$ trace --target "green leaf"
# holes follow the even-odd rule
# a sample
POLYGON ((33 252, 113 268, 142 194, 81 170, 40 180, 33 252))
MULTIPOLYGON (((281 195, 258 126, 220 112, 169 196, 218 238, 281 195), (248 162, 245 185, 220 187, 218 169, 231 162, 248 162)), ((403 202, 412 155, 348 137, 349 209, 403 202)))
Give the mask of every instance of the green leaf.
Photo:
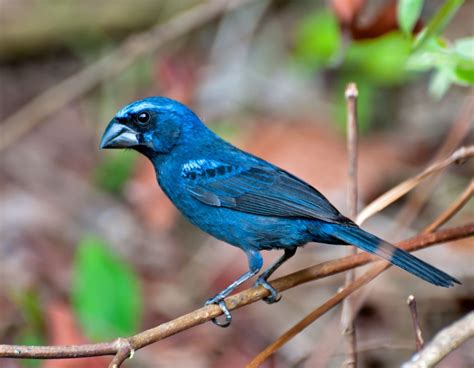
POLYGON ((448 65, 452 64, 452 56, 450 55, 450 51, 447 44, 440 38, 432 38, 427 42, 423 48, 417 51, 412 53, 408 59, 406 65, 406 69, 410 71, 426 71, 437 66, 448 65))
POLYGON ((417 36, 413 45, 414 50, 420 49, 428 40, 441 34, 441 33, 452 18, 465 1, 463 0, 447 0, 429 22, 425 29, 421 32, 417 36))
POLYGON ((329 11, 325 10, 319 10, 305 17, 297 26, 295 38, 295 58, 299 61, 311 68, 317 68, 326 65, 333 59, 340 47, 341 43, 341 32, 335 15, 329 11))
POLYGON ((21 292, 17 297, 17 301, 20 306, 27 325, 33 330, 38 332, 42 332, 44 327, 43 312, 41 305, 40 298, 36 290, 27 290, 21 292))
POLYGON ((454 75, 456 79, 456 80, 459 84, 468 85, 474 85, 474 66, 473 64, 470 68, 466 67, 458 66, 454 71, 454 75))
POLYGON ((432 77, 430 81, 429 90, 430 94, 437 99, 440 99, 447 91, 451 85, 452 77, 450 70, 446 68, 442 68, 437 70, 437 71, 432 77))
POLYGON ((424 0, 399 0, 397 6, 397 16, 400 27, 405 34, 411 35, 413 29, 416 23, 420 16, 423 6, 424 0))
POLYGON ((101 189, 114 194, 119 194, 132 174, 136 160, 136 153, 124 150, 116 150, 107 153, 94 171, 94 181, 101 189))
POLYGON ((352 43, 347 52, 344 67, 350 70, 356 70, 360 75, 370 79, 373 82, 380 84, 395 84, 403 81, 406 75, 405 64, 408 58, 410 52, 411 42, 401 32, 392 32, 375 39, 365 40, 352 43))
POLYGON ((455 46, 454 46, 457 53, 462 57, 472 60, 474 60, 474 37, 470 37, 461 39, 455 41, 455 46))
POLYGON ((435 72, 431 80, 429 90, 432 95, 437 98, 441 98, 452 83, 460 85, 467 86, 474 84, 474 39, 468 38, 456 41, 453 47, 448 45, 438 38, 435 38, 428 41, 423 48, 415 52, 408 60, 406 65, 408 70, 415 71, 427 71, 433 69, 435 72))
POLYGON ((125 336, 136 333, 140 319, 142 302, 137 277, 127 265, 110 252, 103 240, 95 236, 86 236, 79 244, 75 257, 73 277, 72 296, 74 310, 87 336, 94 340, 110 339, 119 336, 125 336))

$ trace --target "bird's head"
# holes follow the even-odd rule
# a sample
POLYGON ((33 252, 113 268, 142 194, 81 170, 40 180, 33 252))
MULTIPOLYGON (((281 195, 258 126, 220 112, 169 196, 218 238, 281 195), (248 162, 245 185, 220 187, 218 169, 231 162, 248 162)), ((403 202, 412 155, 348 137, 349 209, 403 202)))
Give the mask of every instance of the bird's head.
POLYGON ((101 148, 129 148, 134 149, 147 155, 164 154, 168 153, 188 136, 193 135, 201 130, 206 129, 197 116, 188 108, 179 102, 163 97, 150 97, 132 103, 122 108, 115 116, 108 125, 103 135, 100 145, 101 148))

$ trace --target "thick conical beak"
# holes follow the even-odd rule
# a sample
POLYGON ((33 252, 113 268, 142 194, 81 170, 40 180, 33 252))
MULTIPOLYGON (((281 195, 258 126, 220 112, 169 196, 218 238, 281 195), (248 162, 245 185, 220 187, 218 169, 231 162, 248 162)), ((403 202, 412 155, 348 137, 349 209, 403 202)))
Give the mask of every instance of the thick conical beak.
POLYGON ((128 148, 139 145, 137 134, 134 130, 120 123, 114 118, 109 124, 106 129, 102 137, 100 145, 100 149, 115 148, 128 148))

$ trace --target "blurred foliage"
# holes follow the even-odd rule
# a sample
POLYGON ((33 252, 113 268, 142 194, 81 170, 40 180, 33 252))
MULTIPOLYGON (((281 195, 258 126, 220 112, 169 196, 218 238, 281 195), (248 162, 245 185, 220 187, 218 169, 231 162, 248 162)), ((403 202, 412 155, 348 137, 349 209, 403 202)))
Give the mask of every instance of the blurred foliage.
POLYGON ((146 28, 157 22, 157 17, 163 16, 165 3, 152 0, 116 1, 110 7, 110 2, 86 0, 80 1, 35 0, 24 2, 18 1, 17 6, 9 6, 9 16, 4 17, 0 34, 0 59, 10 59, 57 49, 70 46, 98 50, 112 37, 123 35, 135 30, 146 28))
MULTIPOLYGON (((43 315, 41 307, 40 299, 36 291, 32 290, 28 290, 23 292, 16 297, 16 301, 20 308, 25 322, 25 328, 22 329, 17 339, 16 343, 23 345, 41 345, 46 344, 43 315)), ((22 361, 25 367, 36 367, 40 366, 40 361, 31 359, 22 361)))
MULTIPOLYGON (((466 86, 474 85, 474 37, 457 40, 450 42, 444 39, 440 36, 444 29, 463 3, 463 0, 447 0, 429 22, 425 28, 415 37, 408 36, 412 42, 412 53, 406 64, 406 70, 417 72, 434 71, 429 87, 430 93, 435 97, 440 99, 452 84, 456 84, 466 86)), ((400 18, 399 20, 400 24, 406 22, 400 18)))
POLYGON ((222 121, 218 121, 209 123, 209 126, 212 130, 214 132, 218 135, 227 140, 228 140, 232 141, 241 131, 241 127, 234 122, 229 120, 226 120, 222 121))
POLYGON ((347 71, 363 79, 368 79, 378 85, 389 85, 395 83, 401 83, 406 75, 404 64, 410 52, 411 42, 400 32, 391 32, 380 37, 366 40, 356 40, 347 45, 343 45, 341 31, 334 15, 326 10, 318 10, 302 19, 296 32, 294 57, 305 66, 317 71, 324 67, 329 68, 337 66, 343 73, 347 71), (342 60, 335 60, 335 55, 342 55, 342 60), (334 65, 336 61, 342 65, 334 65))
MULTIPOLYGON (((92 100, 99 112, 97 117, 98 121, 107 121, 115 114, 118 106, 125 105, 129 103, 139 95, 141 91, 145 90, 154 82, 153 73, 153 64, 154 60, 151 55, 147 55, 139 58, 130 66, 118 75, 102 84, 98 90, 96 95, 92 100)), ((95 56, 88 54, 87 51, 80 54, 92 60, 95 56)))
POLYGON ((94 171, 94 179, 98 187, 113 194, 120 194, 131 175, 132 175, 137 157, 137 153, 127 150, 117 150, 115 151, 111 151, 106 154, 104 154, 103 159, 96 167, 94 171))
MULTIPOLYGON (((152 56, 148 56, 141 58, 125 71, 115 78, 102 84, 97 93, 99 95, 92 100, 98 110, 98 114, 97 121, 106 121, 115 114, 117 107, 128 103, 137 95, 139 90, 145 89, 153 81, 152 74, 152 56)), ((124 186, 133 173, 137 155, 134 151, 126 150, 114 150, 104 153, 103 159, 96 167, 93 174, 96 183, 98 187, 112 194, 117 195, 121 193, 124 186)))
POLYGON ((474 37, 457 40, 451 45, 441 38, 436 37, 430 40, 425 44, 421 50, 413 54, 409 59, 407 63, 407 69, 414 71, 425 71, 434 70, 430 85, 430 91, 433 96, 440 98, 447 91, 451 84, 457 84, 467 86, 474 85, 474 37))
MULTIPOLYGON (((474 38, 458 39, 452 44, 439 37, 445 27, 462 4, 462 0, 447 0, 419 34, 413 36, 412 31, 420 16, 424 4, 423 0, 400 0, 398 4, 397 15, 401 31, 393 31, 372 39, 354 40, 347 44, 342 42, 341 30, 335 15, 327 10, 318 9, 302 18, 295 32, 294 57, 299 64, 315 73, 322 69, 337 70, 336 94, 343 97, 343 88, 348 81, 356 81, 359 87, 359 122, 362 133, 370 128, 374 108, 373 99, 378 89, 402 84, 409 78, 420 73, 435 70, 429 88, 430 93, 437 98, 441 97, 452 83, 468 86, 474 84, 474 38)), ((341 128, 345 126, 345 104, 343 98, 337 97, 339 101, 335 110, 336 120, 341 128)))
POLYGON ((423 7, 424 0, 399 0, 397 5, 397 16, 401 30, 407 35, 411 35, 415 25, 421 14, 423 7))
POLYGON ((432 18, 427 25, 416 37, 413 44, 414 49, 420 49, 425 42, 435 37, 440 35, 462 5, 464 2, 464 0, 446 0, 435 15, 432 18))
POLYGON ((87 236, 79 242, 74 262, 72 295, 74 310, 86 335, 93 340, 100 340, 109 339, 119 336, 126 336, 136 332, 140 321, 142 301, 137 277, 125 262, 118 259, 107 247, 103 240, 95 236, 87 236))
POLYGON ((296 34, 295 55, 296 59, 302 62, 311 68, 318 68, 328 64, 332 61, 335 55, 339 50, 341 46, 341 34, 337 20, 335 15, 328 10, 324 9, 313 12, 301 20, 296 29, 296 34))
POLYGON ((353 71, 361 78, 380 86, 384 86, 403 83, 407 75, 405 64, 409 56, 411 44, 409 40, 400 32, 391 32, 377 38, 353 42, 347 50, 344 67, 353 71))
POLYGON ((354 41, 347 45, 342 45, 342 34, 334 14, 326 10, 317 10, 302 19, 295 36, 295 49, 294 56, 297 61, 314 72, 319 71, 323 68, 335 69, 339 70, 335 92, 335 121, 342 132, 346 127, 346 106, 344 100, 344 89, 347 82, 354 81, 358 84, 359 93, 358 110, 359 116, 359 127, 362 133, 368 131, 371 125, 375 107, 373 100, 378 88, 402 83, 408 75, 405 64, 410 52, 411 42, 400 32, 392 32, 377 38, 371 39, 354 41))

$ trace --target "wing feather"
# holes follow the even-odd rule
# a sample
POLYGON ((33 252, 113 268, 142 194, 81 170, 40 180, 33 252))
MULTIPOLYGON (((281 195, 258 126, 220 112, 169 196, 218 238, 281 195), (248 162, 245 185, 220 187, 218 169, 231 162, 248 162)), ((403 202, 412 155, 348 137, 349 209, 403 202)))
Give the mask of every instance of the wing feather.
POLYGON ((205 204, 218 207, 226 207, 238 211, 264 216, 299 218, 313 218, 331 222, 346 222, 350 220, 341 215, 338 211, 320 192, 301 180, 283 170, 269 166, 255 166, 247 167, 235 166, 213 162, 213 167, 217 169, 210 176, 206 175, 206 171, 198 168, 197 175, 188 175, 185 181, 188 192, 195 198, 205 204), (232 166, 229 170, 218 170, 219 165, 232 166))

